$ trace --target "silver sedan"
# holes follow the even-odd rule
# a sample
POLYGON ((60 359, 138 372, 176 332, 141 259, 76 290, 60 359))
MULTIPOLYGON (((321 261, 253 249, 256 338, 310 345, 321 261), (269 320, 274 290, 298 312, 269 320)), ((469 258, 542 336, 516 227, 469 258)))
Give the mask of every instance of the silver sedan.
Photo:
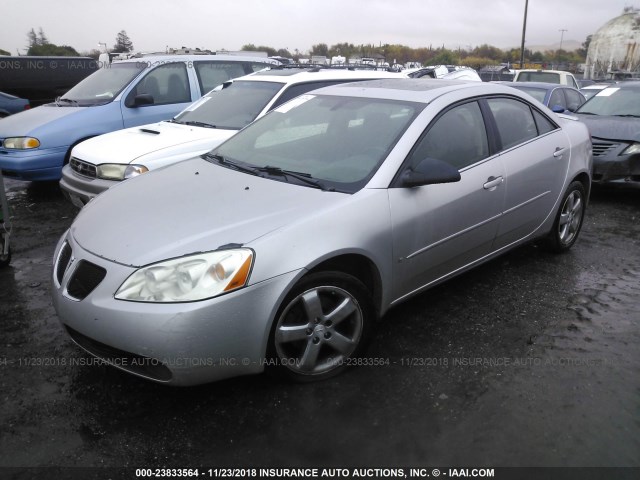
POLYGON ((587 127, 572 118, 557 115, 518 91, 503 85, 405 78, 332 86, 296 98, 281 106, 207 154, 124 182, 97 198, 83 209, 56 247, 53 274, 53 299, 60 321, 72 339, 86 351, 125 371, 159 382, 176 385, 196 384, 270 369, 298 381, 323 379, 338 373, 362 355, 374 324, 390 307, 521 244, 539 239, 556 252, 568 251, 578 237, 589 195, 592 152, 587 127))

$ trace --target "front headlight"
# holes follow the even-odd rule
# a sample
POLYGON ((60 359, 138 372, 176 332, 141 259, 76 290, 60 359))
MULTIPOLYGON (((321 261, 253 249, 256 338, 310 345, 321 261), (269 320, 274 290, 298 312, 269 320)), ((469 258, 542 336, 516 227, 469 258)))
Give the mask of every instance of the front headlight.
POLYGON ((141 268, 128 277, 115 294, 116 299, 144 302, 187 302, 207 299, 244 287, 248 281, 253 259, 253 250, 241 248, 192 255, 158 263, 141 268))
POLYGON ((96 176, 99 178, 109 180, 122 180, 134 177, 143 173, 148 172, 148 168, 142 165, 116 164, 101 164, 96 166, 96 176))
POLYGON ((640 143, 633 143, 628 147, 619 154, 621 155, 630 155, 640 153, 640 143))
POLYGON ((9 149, 31 149, 40 147, 40 142, 37 138, 29 137, 9 137, 4 139, 3 143, 3 147, 9 149))

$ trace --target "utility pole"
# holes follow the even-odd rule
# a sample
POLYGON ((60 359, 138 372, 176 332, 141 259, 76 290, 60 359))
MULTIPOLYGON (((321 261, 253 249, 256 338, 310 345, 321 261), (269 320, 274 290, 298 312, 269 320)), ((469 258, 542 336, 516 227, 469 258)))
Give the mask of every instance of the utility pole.
POLYGON ((527 16, 528 4, 528 0, 525 0, 525 5, 524 16, 522 34, 521 48, 520 69, 524 68, 524 54, 525 44, 526 28, 527 16))
POLYGON ((562 50, 563 38, 564 32, 569 31, 566 29, 560 29, 561 34, 559 50, 562 50))

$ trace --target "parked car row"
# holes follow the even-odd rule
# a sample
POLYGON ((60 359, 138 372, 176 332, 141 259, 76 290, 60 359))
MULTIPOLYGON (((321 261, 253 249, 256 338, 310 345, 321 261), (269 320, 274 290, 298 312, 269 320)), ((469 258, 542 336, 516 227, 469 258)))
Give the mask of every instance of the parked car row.
POLYGON ((54 102, 0 120, 0 168, 5 176, 22 180, 41 181, 60 179, 63 165, 69 161, 72 148, 83 140, 116 130, 171 118, 201 96, 223 82, 279 63, 265 57, 221 55, 158 55, 116 62, 91 74, 54 102))
POLYGON ((72 150, 69 163, 62 170, 61 188, 73 203, 81 207, 101 192, 127 178, 207 152, 259 117, 297 96, 315 89, 333 84, 388 77, 398 78, 398 74, 381 71, 358 70, 298 69, 270 70, 227 81, 194 103, 170 120, 114 132, 96 137, 80 143, 72 150))

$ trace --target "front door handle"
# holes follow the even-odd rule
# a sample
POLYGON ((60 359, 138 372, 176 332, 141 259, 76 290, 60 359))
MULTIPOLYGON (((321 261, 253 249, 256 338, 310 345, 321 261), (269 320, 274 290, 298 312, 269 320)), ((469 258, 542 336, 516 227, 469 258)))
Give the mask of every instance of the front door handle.
POLYGON ((496 177, 492 176, 488 178, 486 183, 484 183, 483 187, 486 191, 487 190, 493 191, 498 186, 503 183, 504 180, 502 176, 496 177))
POLYGON ((563 155, 566 149, 567 148, 557 147, 553 155, 556 158, 562 158, 563 155))

